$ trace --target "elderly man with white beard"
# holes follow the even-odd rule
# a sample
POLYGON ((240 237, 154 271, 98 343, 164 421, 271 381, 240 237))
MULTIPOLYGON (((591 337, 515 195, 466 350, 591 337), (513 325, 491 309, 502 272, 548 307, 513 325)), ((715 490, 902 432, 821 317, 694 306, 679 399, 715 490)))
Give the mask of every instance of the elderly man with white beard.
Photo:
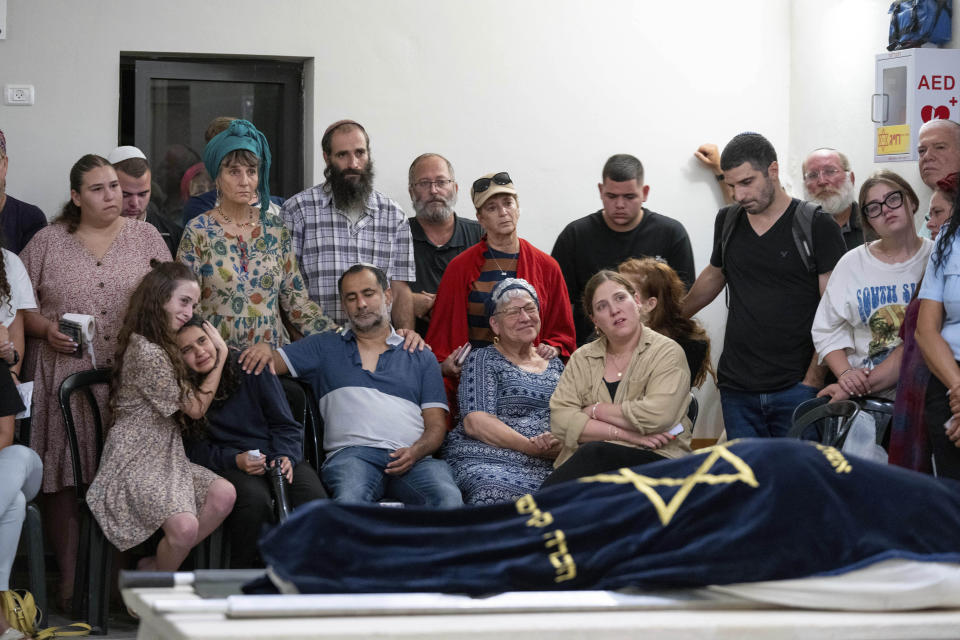
POLYGON ((854 189, 855 177, 846 156, 838 150, 830 148, 819 148, 811 152, 802 164, 802 171, 805 199, 818 205, 831 216, 841 229, 847 251, 863 244, 864 238, 861 218, 854 189))
POLYGON ((417 333, 425 337, 429 327, 435 296, 444 272, 452 259, 480 240, 483 230, 478 222, 457 216, 454 210, 457 201, 458 189, 452 164, 444 157, 435 153, 424 153, 412 161, 408 174, 408 189, 416 216, 409 218, 416 268, 416 280, 411 286, 417 333))

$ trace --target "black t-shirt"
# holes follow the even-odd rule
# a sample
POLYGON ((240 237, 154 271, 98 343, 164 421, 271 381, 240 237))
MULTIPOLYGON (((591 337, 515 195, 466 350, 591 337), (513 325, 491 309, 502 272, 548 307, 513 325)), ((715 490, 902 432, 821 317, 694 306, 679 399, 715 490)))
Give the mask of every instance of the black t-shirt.
POLYGON ((159 213, 159 209, 152 202, 148 204, 145 221, 155 227, 161 235, 171 254, 172 259, 176 260, 178 249, 183 232, 183 229, 175 222, 159 213))
MULTIPOLYGON (((727 265, 723 265, 720 242, 724 214, 718 214, 715 223, 714 248, 710 264, 724 269, 729 295, 729 309, 723 349, 718 368, 719 387, 754 392, 771 392, 787 388, 801 381, 810 363, 814 350, 810 333, 812 323, 820 298, 818 275, 807 272, 798 253, 792 234, 793 217, 799 201, 794 198, 787 210, 761 237, 751 227, 746 213, 742 214, 729 239, 726 254, 727 265)), ((814 215, 812 226, 812 246, 818 274, 830 272, 845 250, 839 227, 826 213, 819 211, 814 215)))
MULTIPOLYGON (((410 285, 413 293, 436 293, 444 271, 452 259, 479 241, 483 233, 481 225, 476 221, 465 219, 455 214, 454 231, 449 241, 438 248, 430 242, 416 217, 408 218, 413 243, 416 272, 416 281, 410 285)), ((420 318, 416 318, 416 330, 421 336, 425 336, 430 322, 420 318)))
POLYGON ((683 349, 690 373, 691 387, 693 386, 693 381, 704 364, 706 357, 709 343, 703 340, 685 339, 677 341, 681 348, 683 349))
POLYGON ((0 216, 0 222, 2 222, 3 246, 13 253, 19 254, 36 232, 47 225, 47 219, 43 212, 36 206, 16 199, 8 195, 0 216))
POLYGON ((590 340, 594 327, 582 310, 582 294, 587 281, 597 272, 603 269, 615 270, 621 262, 634 257, 660 257, 676 270, 688 289, 696 276, 692 248, 686 230, 680 222, 644 208, 642 220, 634 229, 624 232, 614 231, 604 222, 602 210, 569 223, 557 238, 551 255, 559 264, 565 280, 572 305, 578 346, 590 340))

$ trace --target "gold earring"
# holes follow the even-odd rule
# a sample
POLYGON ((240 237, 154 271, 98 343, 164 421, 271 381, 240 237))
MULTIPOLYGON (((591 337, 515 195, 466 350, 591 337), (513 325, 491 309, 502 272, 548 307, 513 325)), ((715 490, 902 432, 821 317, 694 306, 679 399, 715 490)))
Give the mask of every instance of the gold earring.
POLYGON ((500 340, 500 338, 498 335, 494 335, 493 340, 493 344, 499 344, 500 340))

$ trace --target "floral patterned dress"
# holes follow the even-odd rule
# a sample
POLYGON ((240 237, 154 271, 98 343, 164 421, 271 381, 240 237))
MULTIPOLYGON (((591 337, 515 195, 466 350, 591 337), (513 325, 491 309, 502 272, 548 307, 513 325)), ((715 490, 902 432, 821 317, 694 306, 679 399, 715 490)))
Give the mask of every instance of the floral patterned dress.
POLYGON ((218 329, 229 346, 244 349, 258 342, 265 342, 275 349, 288 342, 280 315, 282 311, 293 326, 305 336, 334 328, 333 323, 308 296, 292 250, 289 232, 278 217, 269 213, 261 216, 261 223, 250 232, 248 237, 228 233, 210 213, 200 215, 189 222, 182 237, 177 258, 193 270, 201 284, 200 314, 218 329))
POLYGON ((100 467, 85 499, 109 541, 123 551, 145 541, 172 515, 185 512, 196 515, 202 509, 209 487, 219 476, 204 467, 191 463, 186 456, 179 425, 173 417, 179 408, 180 389, 173 366, 163 349, 140 335, 132 334, 125 354, 117 392, 115 420, 107 435, 100 467))

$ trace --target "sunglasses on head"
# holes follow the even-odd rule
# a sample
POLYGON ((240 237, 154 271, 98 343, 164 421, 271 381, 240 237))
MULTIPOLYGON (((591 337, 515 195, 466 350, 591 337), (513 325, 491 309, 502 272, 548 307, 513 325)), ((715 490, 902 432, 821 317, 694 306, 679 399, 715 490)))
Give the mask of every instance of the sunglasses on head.
POLYGON ((484 192, 490 188, 491 184, 496 184, 501 186, 511 184, 512 180, 507 172, 500 172, 489 178, 486 177, 477 179, 473 184, 472 187, 474 193, 480 193, 484 192))

